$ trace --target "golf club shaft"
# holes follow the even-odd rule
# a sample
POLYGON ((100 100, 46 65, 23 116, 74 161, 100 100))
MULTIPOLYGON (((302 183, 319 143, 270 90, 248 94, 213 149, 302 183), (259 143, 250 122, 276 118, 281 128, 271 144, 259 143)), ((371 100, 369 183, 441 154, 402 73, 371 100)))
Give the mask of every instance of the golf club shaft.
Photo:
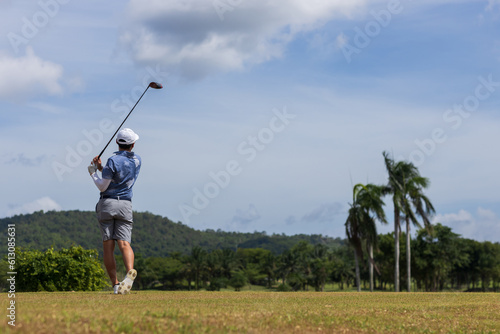
POLYGON ((144 95, 149 88, 150 87, 148 84, 148 86, 142 94, 131 110, 123 121, 110 139, 104 148, 98 156, 98 160, 99 159, 106 149, 112 140, 118 132, 122 126, 128 118, 137 105, 144 95))

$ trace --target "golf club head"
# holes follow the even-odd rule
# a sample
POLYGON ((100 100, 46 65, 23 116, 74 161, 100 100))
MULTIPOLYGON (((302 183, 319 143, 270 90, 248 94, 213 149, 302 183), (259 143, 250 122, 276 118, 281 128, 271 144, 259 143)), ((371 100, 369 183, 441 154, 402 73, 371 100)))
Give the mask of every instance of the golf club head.
POLYGON ((155 82, 151 82, 149 85, 150 88, 157 89, 161 89, 164 87, 159 83, 155 82))

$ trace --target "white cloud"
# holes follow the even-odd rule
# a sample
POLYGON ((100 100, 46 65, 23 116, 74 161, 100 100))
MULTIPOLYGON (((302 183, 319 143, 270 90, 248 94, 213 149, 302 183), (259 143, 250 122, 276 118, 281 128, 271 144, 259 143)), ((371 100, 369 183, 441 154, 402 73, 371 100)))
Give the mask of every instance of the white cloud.
POLYGON ((298 33, 314 30, 333 18, 350 15, 366 2, 362 0, 345 1, 341 0, 324 0, 304 1, 300 0, 246 1, 235 3, 221 17, 212 1, 201 0, 183 1, 150 1, 146 7, 140 0, 131 0, 128 7, 129 19, 120 37, 120 45, 130 52, 134 60, 140 63, 164 64, 173 72, 178 71, 184 78, 197 79, 215 72, 220 72, 243 69, 248 65, 256 64, 280 57, 283 53, 286 46, 298 33))
POLYGON ((69 108, 62 107, 47 103, 41 102, 34 102, 27 105, 38 110, 42 111, 46 113, 55 114, 63 114, 67 112, 69 108))
POLYGON ((348 38, 343 32, 339 34, 336 39, 336 45, 338 49, 342 49, 347 43, 348 42, 348 38))
POLYGON ((452 228, 452 231, 461 235, 462 237, 472 239, 479 241, 497 241, 498 235, 500 235, 500 218, 497 214, 490 210, 479 207, 474 215, 463 209, 458 211, 458 213, 439 214, 434 217, 433 223, 441 223, 452 228))
POLYGON ((299 220, 293 215, 287 217, 285 220, 286 225, 289 226, 294 225, 298 223, 330 223, 334 222, 336 216, 340 214, 344 213, 343 207, 344 207, 341 203, 335 202, 330 203, 324 203, 307 213, 303 215, 301 219, 299 220))
POLYGON ((58 211, 63 208, 57 203, 49 197, 43 197, 31 202, 20 205, 11 206, 7 213, 7 216, 12 216, 20 214, 29 214, 38 211, 42 210, 46 212, 47 211, 51 211, 53 210, 58 211))
POLYGON ((434 222, 439 222, 444 224, 457 223, 455 222, 465 223, 469 223, 473 221, 473 216, 468 212, 464 210, 461 210, 457 213, 441 214, 437 214, 434 218, 434 222))
POLYGON ((25 154, 24 153, 20 153, 6 161, 5 164, 11 164, 24 166, 31 167, 38 167, 48 160, 48 158, 46 154, 39 155, 33 158, 25 156, 25 154))
POLYGON ((285 222, 287 226, 294 225, 296 222, 297 224, 297 218, 294 216, 288 216, 285 220, 285 222))
POLYGON ((312 211, 303 216, 301 220, 302 222, 311 223, 318 222, 322 223, 327 222, 334 222, 334 217, 342 212, 343 205, 340 203, 324 203, 312 211))
POLYGON ((498 217, 493 211, 479 207, 477 211, 478 217, 487 221, 498 221, 498 217))
POLYGON ((243 210, 238 209, 232 219, 231 224, 234 225, 246 225, 257 220, 261 218, 261 216, 255 206, 256 205, 250 204, 247 210, 243 211, 243 210))
MULTIPOLYGON (((147 7, 141 0, 130 0, 127 9, 128 16, 123 25, 119 40, 119 47, 129 53, 134 61, 140 64, 163 64, 172 73, 179 74, 186 79, 199 79, 215 73, 246 69, 247 67, 282 57, 288 44, 303 33, 314 32, 330 21, 347 19, 351 20, 368 17, 370 9, 387 10, 390 2, 383 0, 309 0, 241 0, 237 1, 217 0, 177 0, 165 1, 157 0, 149 1, 147 7)), ((317 43, 321 41, 327 42, 320 50, 324 53, 330 53, 347 42, 346 38, 341 34, 336 39, 325 34, 317 33, 312 39, 311 46, 317 48, 317 43)), ((439 0, 427 1, 421 0, 418 6, 434 6, 444 3, 456 2, 458 0, 439 0)), ((412 2, 413 11, 417 4, 412 2)), ((406 8, 406 4, 400 4, 402 8, 406 8)))
POLYGON ((42 59, 35 55, 34 50, 30 47, 26 47, 26 56, 20 57, 11 57, 4 54, 0 54, 0 97, 9 100, 21 100, 41 94, 58 95, 62 94, 63 89, 59 81, 61 80, 63 72, 62 66, 42 59))
POLYGON ((487 11, 492 11, 496 5, 500 5, 500 0, 488 0, 488 4, 486 8, 487 11))

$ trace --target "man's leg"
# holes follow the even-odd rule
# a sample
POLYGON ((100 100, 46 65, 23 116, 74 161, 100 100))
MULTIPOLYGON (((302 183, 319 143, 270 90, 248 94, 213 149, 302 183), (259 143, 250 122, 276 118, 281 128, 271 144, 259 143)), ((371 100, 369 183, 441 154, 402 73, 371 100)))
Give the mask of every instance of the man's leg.
POLYGON ((134 268, 134 253, 129 242, 121 240, 117 240, 118 246, 122 254, 124 266, 125 266, 127 272, 134 268))
POLYGON ((103 261, 113 286, 119 283, 118 278, 117 280, 116 263, 114 256, 115 240, 107 240, 103 242, 103 261))
POLYGON ((122 254, 124 264, 126 268, 127 272, 125 279, 122 281, 117 289, 117 293, 122 294, 129 294, 137 274, 137 270, 133 269, 134 261, 134 254, 129 242, 122 240, 117 240, 118 245, 120 250, 122 254))
POLYGON ((132 205, 130 201, 117 201, 117 205, 119 209, 120 217, 115 217, 115 225, 114 236, 113 238, 117 240, 118 246, 122 255, 124 264, 127 272, 125 279, 120 284, 116 291, 120 294, 129 294, 138 272, 134 268, 134 253, 130 245, 133 226, 133 220, 132 205))
POLYGON ((96 212, 103 242, 103 261, 107 271, 109 277, 113 286, 119 283, 117 278, 116 267, 116 262, 114 257, 115 241, 113 238, 114 230, 115 223, 111 213, 110 206, 113 202, 108 199, 100 199, 96 207, 96 212))

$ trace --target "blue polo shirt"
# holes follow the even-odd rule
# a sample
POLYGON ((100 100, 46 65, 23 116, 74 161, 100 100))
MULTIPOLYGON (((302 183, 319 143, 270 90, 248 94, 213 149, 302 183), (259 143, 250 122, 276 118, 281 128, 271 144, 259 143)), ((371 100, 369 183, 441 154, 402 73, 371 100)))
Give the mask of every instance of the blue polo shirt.
POLYGON ((113 196, 117 196, 132 199, 133 194, 132 189, 139 174, 141 163, 141 158, 133 152, 121 151, 117 151, 108 159, 106 164, 102 171, 102 179, 111 179, 111 182, 107 189, 103 192, 101 192, 101 195, 113 196))

